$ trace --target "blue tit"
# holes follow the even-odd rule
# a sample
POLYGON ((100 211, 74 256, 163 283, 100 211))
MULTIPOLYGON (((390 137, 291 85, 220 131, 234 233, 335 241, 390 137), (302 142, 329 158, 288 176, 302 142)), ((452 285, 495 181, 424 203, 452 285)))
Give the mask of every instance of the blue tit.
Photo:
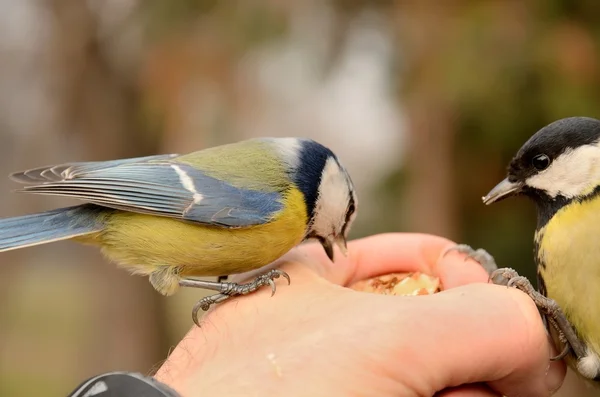
POLYGON ((210 148, 184 155, 172 154, 109 161, 68 163, 37 168, 12 174, 12 180, 26 185, 17 192, 70 197, 84 201, 82 205, 0 220, 0 252, 67 239, 98 246, 107 258, 135 274, 146 275, 155 289, 163 295, 172 295, 181 286, 205 288, 219 292, 199 301, 193 312, 194 322, 198 308, 205 309, 232 296, 253 292, 263 286, 275 286, 273 279, 282 276, 289 278, 283 271, 272 270, 259 276, 251 283, 243 284, 197 280, 196 277, 223 276, 257 269, 273 262, 306 239, 316 239, 322 244, 328 257, 333 261, 335 245, 345 254, 347 235, 356 215, 357 198, 350 176, 332 151, 314 140, 298 138, 258 138, 210 148))
POLYGON ((532 297, 551 326, 550 330, 557 345, 565 344, 561 355, 578 374, 597 385, 600 378, 600 285, 600 245, 598 239, 600 235, 600 120, 583 117, 573 117, 556 121, 537 131, 520 149, 510 163, 507 177, 494 188, 483 199, 487 205, 511 196, 523 195, 532 200, 537 209, 537 226, 534 238, 534 259, 537 265, 538 291, 534 290, 530 283, 510 269, 498 269, 499 273, 515 286, 526 292, 532 297))

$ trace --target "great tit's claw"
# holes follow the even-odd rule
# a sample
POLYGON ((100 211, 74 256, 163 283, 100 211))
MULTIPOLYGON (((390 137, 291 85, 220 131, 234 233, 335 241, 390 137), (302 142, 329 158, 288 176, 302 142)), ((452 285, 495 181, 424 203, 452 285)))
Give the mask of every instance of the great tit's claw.
POLYGON ((570 345, 567 343, 565 337, 564 339, 564 334, 561 333, 559 337, 562 336, 564 347, 561 353, 556 356, 550 358, 550 361, 559 361, 565 358, 569 352, 570 350, 570 345))
POLYGON ((290 285, 291 281, 289 275, 285 272, 277 269, 273 269, 264 274, 258 276, 252 281, 246 284, 241 284, 229 282, 219 282, 188 279, 183 279, 179 281, 179 286, 202 288, 218 291, 219 293, 202 298, 196 303, 192 310, 192 318, 195 324, 199 327, 198 314, 199 310, 207 311, 212 305, 220 303, 234 296, 250 294, 265 286, 271 286, 271 297, 276 293, 276 285, 274 280, 280 277, 284 277, 290 285))
POLYGON ((567 319, 559 305, 553 300, 543 295, 536 290, 527 278, 518 274, 514 269, 508 268, 502 268, 490 273, 490 279, 496 284, 503 285, 516 288, 527 294, 533 301, 539 310, 557 332, 559 341, 563 342, 565 346, 559 355, 551 358, 551 360, 559 360, 565 357, 571 349, 576 357, 580 358, 585 356, 586 350, 584 343, 580 340, 572 326, 567 319), (493 281, 499 276, 501 277, 500 282, 493 281))
POLYGON ((495 285, 503 285, 507 286, 510 280, 517 277, 520 277, 518 273, 514 269, 510 268, 501 268, 495 270, 490 273, 488 281, 492 281, 495 285), (500 278, 497 282, 498 276, 500 278))
POLYGON ((474 249, 470 246, 466 244, 458 244, 449 248, 444 251, 443 256, 444 258, 450 251, 455 251, 466 255, 464 259, 466 262, 469 258, 479 263, 486 271, 489 274, 498 269, 496 262, 493 256, 483 249, 474 249))

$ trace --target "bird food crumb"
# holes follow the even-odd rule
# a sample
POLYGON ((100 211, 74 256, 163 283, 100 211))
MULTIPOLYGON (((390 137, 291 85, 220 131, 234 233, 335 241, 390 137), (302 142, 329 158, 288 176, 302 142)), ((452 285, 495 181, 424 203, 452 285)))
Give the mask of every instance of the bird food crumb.
POLYGON ((441 284, 439 278, 435 277, 419 272, 412 272, 408 273, 394 273, 383 275, 360 281, 352 285, 351 288, 358 291, 389 295, 405 296, 428 295, 436 293, 441 290, 441 284))

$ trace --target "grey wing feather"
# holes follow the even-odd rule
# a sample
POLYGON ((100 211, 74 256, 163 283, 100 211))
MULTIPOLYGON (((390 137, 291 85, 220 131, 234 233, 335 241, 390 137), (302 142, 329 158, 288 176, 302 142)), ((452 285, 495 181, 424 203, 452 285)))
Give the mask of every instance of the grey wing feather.
POLYGON ((74 163, 38 168, 31 170, 12 174, 11 179, 30 185, 17 191, 21 192, 71 197, 110 208, 175 218, 187 221, 230 227, 242 227, 262 224, 270 221, 275 214, 282 209, 281 192, 266 192, 237 188, 223 181, 213 178, 190 166, 176 161, 177 155, 163 155, 131 159, 102 162, 74 163))
POLYGON ((27 184, 54 181, 61 181, 67 178, 77 177, 77 175, 104 169, 119 165, 152 161, 167 160, 179 156, 176 154, 168 154, 166 155, 157 155, 108 161, 84 162, 77 162, 61 164, 57 165, 45 166, 23 171, 12 173, 9 177, 13 180, 20 183, 27 184))

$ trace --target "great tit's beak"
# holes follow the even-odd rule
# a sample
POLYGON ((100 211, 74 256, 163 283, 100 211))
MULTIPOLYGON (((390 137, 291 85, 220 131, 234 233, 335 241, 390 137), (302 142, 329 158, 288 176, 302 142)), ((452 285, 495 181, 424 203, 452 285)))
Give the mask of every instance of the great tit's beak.
POLYGON ((334 244, 337 245, 344 256, 347 256, 347 245, 345 237, 341 235, 334 238, 323 238, 319 239, 319 240, 325 251, 329 259, 333 262, 334 260, 334 250, 333 248, 334 244))
POLYGON ((482 198, 484 204, 488 205, 501 200, 508 197, 513 196, 520 193, 524 185, 520 182, 511 182, 506 178, 495 186, 486 196, 482 198))

